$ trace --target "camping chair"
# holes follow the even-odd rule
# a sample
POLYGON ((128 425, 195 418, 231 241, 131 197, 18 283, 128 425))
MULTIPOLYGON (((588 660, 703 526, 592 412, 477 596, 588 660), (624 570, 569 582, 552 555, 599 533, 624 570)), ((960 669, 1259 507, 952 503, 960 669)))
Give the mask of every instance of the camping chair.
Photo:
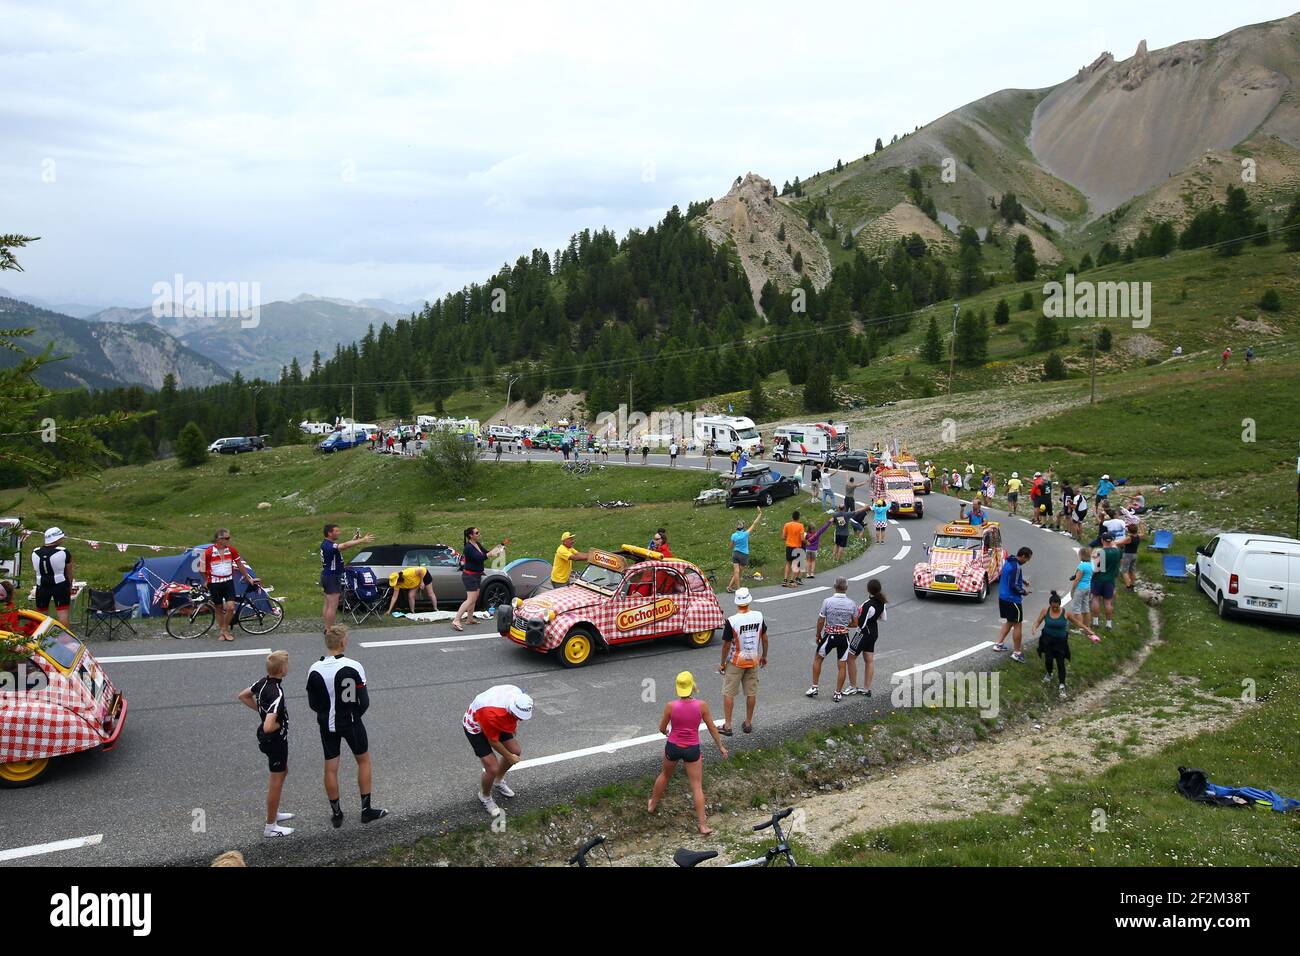
POLYGON ((345 568, 343 592, 340 601, 341 609, 352 617, 355 624, 360 624, 373 615, 382 615, 389 597, 390 588, 380 586, 378 577, 372 569, 366 566, 345 568))
POLYGON ((89 637, 101 628, 107 629, 107 639, 112 640, 116 632, 124 628, 133 634, 137 633, 130 623, 130 619, 134 611, 134 606, 122 607, 117 605, 114 592, 110 590, 96 590, 92 588, 87 590, 88 596, 85 636, 89 637))
POLYGON ((1164 575, 1167 580, 1184 581, 1188 579, 1186 556, 1178 555, 1165 555, 1162 560, 1164 575))
POLYGON ((1171 547, 1174 539, 1174 533, 1169 530, 1158 530, 1155 533, 1151 548, 1152 550, 1166 552, 1171 547))

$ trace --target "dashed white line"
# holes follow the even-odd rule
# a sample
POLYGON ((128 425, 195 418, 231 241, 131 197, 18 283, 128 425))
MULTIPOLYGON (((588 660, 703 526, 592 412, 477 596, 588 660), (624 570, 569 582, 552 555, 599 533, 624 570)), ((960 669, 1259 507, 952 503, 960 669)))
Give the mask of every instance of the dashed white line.
POLYGON ((994 642, 985 641, 949 656, 933 661, 916 665, 908 669, 894 673, 892 677, 896 678, 905 676, 935 668, 978 652, 993 646, 994 642))
POLYGON ((170 654, 139 655, 96 657, 97 662, 105 663, 148 662, 161 661, 253 656, 264 656, 271 653, 271 648, 257 648, 226 651, 174 653, 170 654))
POLYGON ((904 545, 894 557, 893 560, 896 561, 903 559, 910 551, 910 545, 904 545))
POLYGON ((8 861, 101 844, 103 840, 103 834, 96 834, 87 836, 6 850, 0 850, 0 862, 8 861))
POLYGON ((808 594, 829 590, 829 586, 820 586, 812 588, 796 590, 794 593, 778 595, 755 600, 755 604, 767 603, 784 600, 808 594))
POLYGON ((849 581, 856 582, 867 578, 888 570, 891 565, 882 565, 863 573, 849 578, 849 581))
MULTIPOLYGON (((622 749, 646 743, 665 740, 665 735, 658 733, 654 733, 637 737, 614 741, 604 744, 572 751, 523 760, 519 762, 512 768, 512 772, 527 768, 547 765, 578 758, 600 754, 610 754, 622 749)), ((721 726, 725 721, 717 717, 714 721, 715 726, 721 726)), ((707 732, 707 725, 701 722, 699 729, 707 732)))
POLYGON ((911 540, 909 532, 905 528, 899 527, 898 530, 901 540, 905 542, 909 542, 911 540))
POLYGON ((499 635, 494 633, 459 636, 397 640, 362 642, 360 646, 367 648, 387 647, 411 645, 434 644, 499 639, 499 635))

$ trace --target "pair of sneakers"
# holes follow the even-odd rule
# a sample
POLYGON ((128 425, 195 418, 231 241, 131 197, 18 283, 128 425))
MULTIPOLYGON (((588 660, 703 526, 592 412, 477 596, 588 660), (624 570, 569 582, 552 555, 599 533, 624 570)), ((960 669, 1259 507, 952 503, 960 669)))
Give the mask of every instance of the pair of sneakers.
MULTIPOLYGON (((496 803, 492 795, 485 796, 478 792, 478 799, 490 816, 495 817, 501 813, 501 809, 496 803)), ((493 787, 493 792, 500 793, 503 797, 512 798, 516 795, 512 788, 503 780, 494 782, 493 787)))
POLYGON ((270 838, 275 838, 288 836, 295 832, 295 828, 287 827, 280 825, 283 823, 293 819, 295 815, 292 813, 282 812, 278 812, 276 818, 276 822, 265 824, 264 831, 264 836, 270 838))
MULTIPOLYGON (((814 698, 818 696, 818 685, 813 685, 805 692, 805 696, 809 698, 814 698)), ((842 700, 843 694, 837 691, 833 695, 833 702, 839 702, 842 700)))
MULTIPOLYGON (((1015 651, 1010 655, 1010 659, 1019 663, 1024 663, 1025 660, 1022 652, 1015 651)), ((1007 650, 1007 645, 1000 642, 993 645, 992 650, 996 652, 1003 652, 1007 650)))

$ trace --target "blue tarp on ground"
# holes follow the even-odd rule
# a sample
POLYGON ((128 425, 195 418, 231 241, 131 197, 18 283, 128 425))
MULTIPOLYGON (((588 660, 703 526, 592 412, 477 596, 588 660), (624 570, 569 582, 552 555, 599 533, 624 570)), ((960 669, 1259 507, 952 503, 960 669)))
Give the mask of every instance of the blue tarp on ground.
MULTIPOLYGON (((201 551, 208 545, 199 545, 180 553, 166 556, 139 559, 133 568, 124 575, 120 583, 113 590, 118 607, 141 606, 141 616, 164 613, 157 605, 152 604, 155 592, 163 585, 173 582, 182 584, 203 581, 203 575, 199 564, 201 551)), ((236 595, 242 595, 247 584, 238 573, 235 577, 236 595)))

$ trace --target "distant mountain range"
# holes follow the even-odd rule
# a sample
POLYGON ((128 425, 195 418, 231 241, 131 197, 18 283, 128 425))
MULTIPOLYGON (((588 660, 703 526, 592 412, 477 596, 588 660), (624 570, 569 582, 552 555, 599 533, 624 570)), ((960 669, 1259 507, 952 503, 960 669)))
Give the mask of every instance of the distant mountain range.
MULTIPOLYGON (((187 347, 171 335, 148 324, 124 324, 112 322, 92 322, 50 311, 15 299, 0 297, 0 328, 34 328, 34 335, 14 341, 25 353, 40 353, 52 342, 56 356, 67 356, 64 360, 47 364, 38 374, 38 381, 52 389, 79 388, 102 389, 137 384, 158 390, 167 374, 173 374, 181 387, 202 387, 230 379, 230 373, 220 364, 187 347)), ((13 367, 21 357, 6 349, 0 349, 0 367, 13 367)))

